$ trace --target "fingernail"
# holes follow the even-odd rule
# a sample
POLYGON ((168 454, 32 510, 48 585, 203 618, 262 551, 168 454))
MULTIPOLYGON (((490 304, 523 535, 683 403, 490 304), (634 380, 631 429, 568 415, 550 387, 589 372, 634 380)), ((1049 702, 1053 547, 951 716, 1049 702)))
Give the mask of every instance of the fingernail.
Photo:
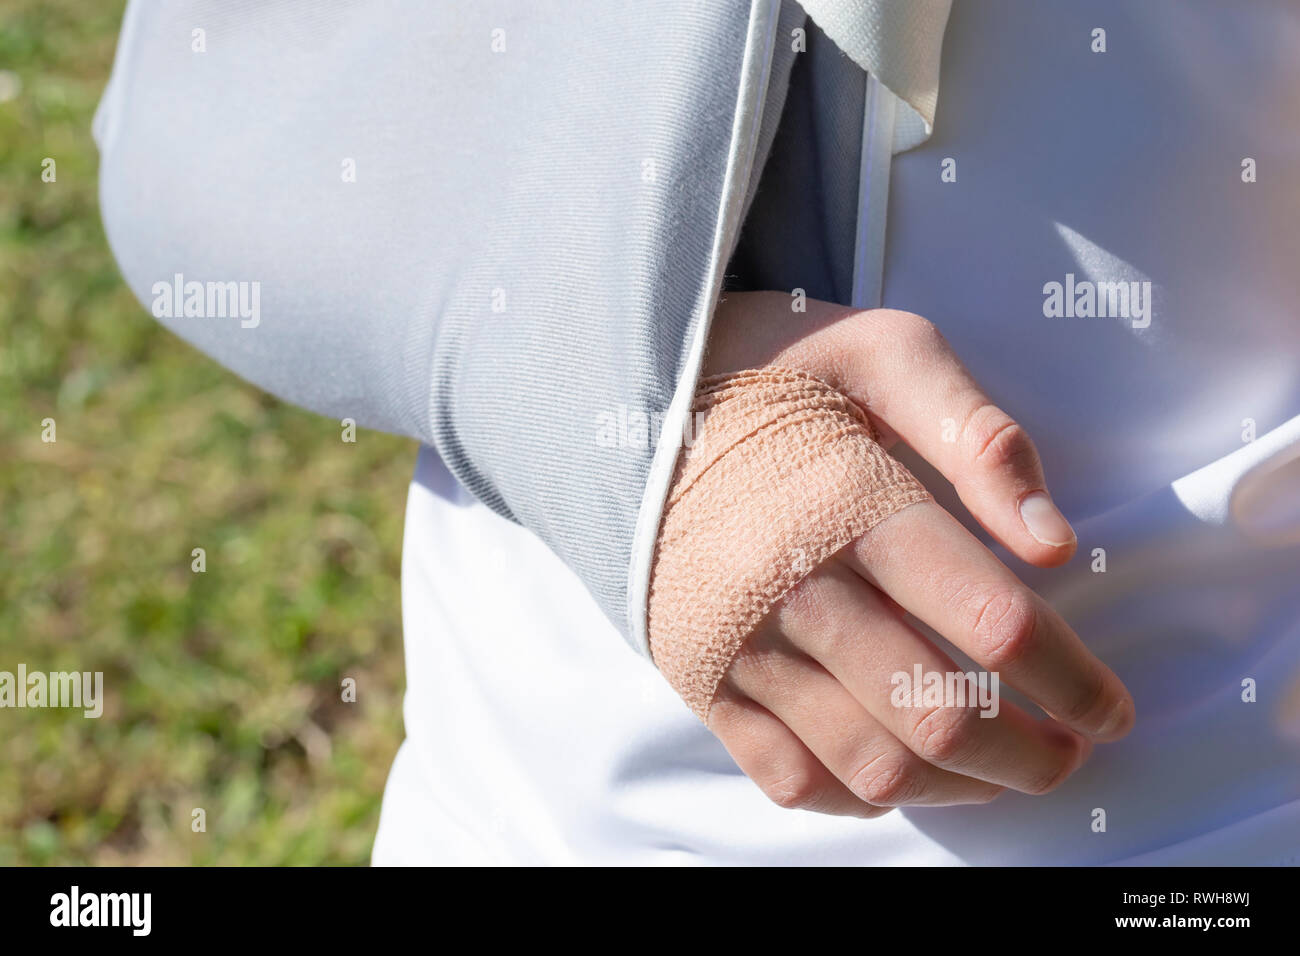
POLYGON ((1027 531, 1040 543, 1052 546, 1061 546, 1071 543, 1075 538, 1074 531, 1061 513, 1055 506, 1046 492, 1038 491, 1025 496, 1020 503, 1020 514, 1027 531))

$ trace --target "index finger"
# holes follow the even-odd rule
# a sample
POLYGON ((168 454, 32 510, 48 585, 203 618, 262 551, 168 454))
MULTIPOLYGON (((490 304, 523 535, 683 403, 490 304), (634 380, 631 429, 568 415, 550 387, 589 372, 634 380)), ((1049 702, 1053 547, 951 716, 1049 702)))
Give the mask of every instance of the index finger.
POLYGON ((1117 740, 1131 729, 1134 719, 1133 699, 1116 674, 1100 661, 1050 606, 1024 584, 942 507, 930 501, 901 510, 852 543, 842 556, 855 571, 988 670, 1026 694, 1055 719, 1097 740, 1117 740))

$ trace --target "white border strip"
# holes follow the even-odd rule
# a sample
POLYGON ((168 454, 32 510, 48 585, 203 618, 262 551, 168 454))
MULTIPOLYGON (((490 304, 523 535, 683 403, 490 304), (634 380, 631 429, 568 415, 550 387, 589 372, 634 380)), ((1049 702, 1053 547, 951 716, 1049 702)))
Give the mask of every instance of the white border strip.
POLYGON ((714 308, 720 295, 727 261, 742 223, 744 206, 755 156, 770 75, 780 11, 780 0, 752 0, 729 152, 704 299, 684 367, 662 425, 643 496, 634 535, 628 583, 627 610, 629 642, 649 659, 647 611, 650 574, 663 508, 675 468, 685 424, 700 372, 714 308))
POLYGON ((880 308, 883 299, 883 276, 890 177, 898 98, 872 75, 867 75, 867 82, 862 135, 853 285, 851 303, 855 308, 868 309, 880 308))

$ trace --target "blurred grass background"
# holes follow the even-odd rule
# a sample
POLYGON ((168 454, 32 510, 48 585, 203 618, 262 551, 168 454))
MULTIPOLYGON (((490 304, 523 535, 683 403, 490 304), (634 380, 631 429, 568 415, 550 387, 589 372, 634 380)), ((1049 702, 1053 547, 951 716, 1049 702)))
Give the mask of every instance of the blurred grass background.
POLYGON ((414 460, 413 442, 365 431, 343 444, 338 423, 283 405, 237 379, 163 330, 124 288, 104 238, 97 209, 97 156, 89 125, 110 68, 124 0, 0 0, 0 669, 104 671, 106 710, 98 721, 71 710, 0 710, 0 864, 358 864, 367 862, 386 774, 401 737, 402 668, 398 574, 405 492, 414 460), (345 676, 357 679, 357 703, 343 703, 339 685, 345 676), (191 550, 206 548, 207 573, 191 572, 191 550), (57 182, 40 180, 45 156, 57 161, 57 182), (192 809, 206 810, 206 833, 191 832, 192 809), (44 418, 56 419, 57 442, 40 440, 44 418))

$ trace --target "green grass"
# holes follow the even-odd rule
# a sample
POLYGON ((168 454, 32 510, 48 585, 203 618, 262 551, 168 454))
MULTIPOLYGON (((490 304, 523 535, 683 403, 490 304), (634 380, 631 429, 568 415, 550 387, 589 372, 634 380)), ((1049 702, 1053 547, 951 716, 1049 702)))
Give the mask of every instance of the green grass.
POLYGON ((402 512, 415 451, 413 442, 362 430, 355 445, 341 442, 339 423, 281 404, 234 377, 157 325, 123 286, 103 236, 97 209, 97 158, 89 124, 111 64, 122 0, 6 0, 0 10, 0 67, 21 80, 18 96, 0 104, 0 669, 103 671, 106 705, 98 721, 69 710, 0 709, 0 864, 359 864, 368 860, 384 778, 401 737, 402 668, 398 582, 402 512), (347 676, 357 680, 358 701, 343 703, 339 683, 347 676), (191 572, 191 550, 206 549, 207 572, 191 572), (41 182, 43 158, 57 161, 57 183, 41 182), (191 832, 192 810, 206 810, 207 832, 191 832), (56 420, 57 442, 40 440, 46 417, 56 420))

